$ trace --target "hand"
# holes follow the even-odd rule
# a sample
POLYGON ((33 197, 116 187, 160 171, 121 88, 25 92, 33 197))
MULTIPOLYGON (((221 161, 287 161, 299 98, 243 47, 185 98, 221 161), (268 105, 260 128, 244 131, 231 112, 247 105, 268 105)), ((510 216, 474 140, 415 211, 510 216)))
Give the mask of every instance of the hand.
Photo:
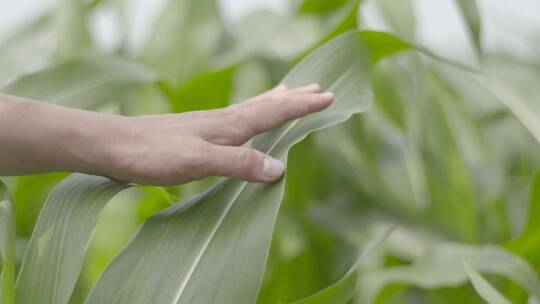
POLYGON ((118 137, 119 142, 114 153, 111 176, 120 180, 144 184, 167 185, 183 183, 209 176, 221 176, 236 177, 253 182, 269 182, 280 178, 284 171, 284 164, 280 161, 251 148, 238 146, 243 144, 257 134, 263 133, 285 122, 328 107, 333 101, 333 93, 321 93, 318 85, 289 89, 282 85, 274 89, 247 101, 217 110, 190 112, 179 114, 135 117, 126 119, 121 129, 129 131, 118 137))
POLYGON ((280 178, 284 171, 283 163, 251 148, 238 147, 257 134, 263 133, 285 122, 328 107, 333 101, 332 93, 321 93, 318 85, 312 85, 293 89, 281 86, 245 102, 222 109, 153 116, 129 117, 71 109, 23 99, 6 95, 0 95, 0 175, 18 175, 60 171, 82 172, 107 176, 123 181, 143 184, 164 185, 178 184, 210 176, 228 176, 256 182, 269 182, 280 178))

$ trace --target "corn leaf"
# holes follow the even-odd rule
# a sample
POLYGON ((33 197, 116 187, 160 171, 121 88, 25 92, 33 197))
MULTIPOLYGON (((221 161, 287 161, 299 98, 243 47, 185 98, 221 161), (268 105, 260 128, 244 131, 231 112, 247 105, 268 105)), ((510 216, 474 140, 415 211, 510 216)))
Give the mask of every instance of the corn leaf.
POLYGON ((110 198, 126 187, 103 177, 74 174, 57 186, 49 196, 43 208, 24 256, 21 268, 17 279, 16 290, 17 303, 48 304, 52 303, 59 304, 68 303, 71 294, 82 267, 83 260, 90 237, 100 212, 110 198))
POLYGON ((347 303, 355 293, 357 284, 358 269, 361 264, 370 253, 375 250, 384 242, 393 229, 393 228, 385 231, 380 235, 369 243, 366 246, 357 260, 345 275, 333 284, 313 295, 303 299, 293 302, 293 304, 343 304, 347 303))
POLYGON ((22 77, 18 79, 3 89, 3 93, 39 100, 61 105, 87 109, 95 109, 107 103, 127 100, 141 86, 155 81, 154 73, 139 65, 123 59, 106 58, 102 59, 91 59, 71 60, 22 77))
POLYGON ((470 264, 464 261, 463 263, 468 277, 473 285, 474 288, 481 297, 489 304, 510 304, 511 302, 502 295, 483 278, 470 264))
POLYGON ((0 266, 0 302, 4 304, 15 304, 15 295, 14 291, 15 283, 15 217, 11 197, 6 186, 0 181, 0 266))
MULTIPOLYGON (((256 299, 264 270, 275 221, 283 193, 284 179, 272 184, 260 184, 248 183, 234 179, 226 179, 206 192, 170 208, 150 218, 122 253, 118 255, 105 271, 89 296, 88 303, 253 303, 256 299)), ((342 122, 354 113, 366 111, 371 102, 371 95, 369 75, 373 62, 408 47, 387 34, 368 32, 352 32, 339 37, 325 45, 304 60, 287 75, 283 82, 291 87, 317 82, 326 90, 334 91, 336 95, 335 103, 327 110, 290 123, 256 138, 253 146, 285 161, 289 147, 301 140, 310 132, 342 122)))
POLYGON ((211 68, 210 63, 218 49, 222 31, 224 27, 221 22, 216 0, 189 0, 183 1, 169 0, 159 19, 155 30, 149 38, 142 57, 142 61, 159 72, 162 77, 175 88, 203 70, 211 68))
POLYGON ((479 14, 478 5, 476 0, 456 0, 459 7, 465 20, 470 34, 478 55, 480 56, 482 52, 481 37, 481 22, 479 14))
POLYGON ((540 80, 540 67, 534 63, 526 64, 499 58, 489 58, 485 59, 484 74, 486 85, 497 97, 515 116, 530 132, 540 143, 540 104, 538 101, 540 98, 537 93, 537 87, 540 80))
POLYGON ((499 247, 491 245, 477 246, 455 243, 439 243, 430 245, 428 250, 411 265, 394 267, 366 273, 362 276, 361 289, 362 303, 372 303, 381 289, 391 283, 396 283, 428 289, 435 288, 458 286, 466 282, 467 276, 462 266, 462 261, 465 260, 474 268, 485 273, 501 275, 512 280, 536 297, 540 296, 540 280, 537 274, 525 260, 499 247))

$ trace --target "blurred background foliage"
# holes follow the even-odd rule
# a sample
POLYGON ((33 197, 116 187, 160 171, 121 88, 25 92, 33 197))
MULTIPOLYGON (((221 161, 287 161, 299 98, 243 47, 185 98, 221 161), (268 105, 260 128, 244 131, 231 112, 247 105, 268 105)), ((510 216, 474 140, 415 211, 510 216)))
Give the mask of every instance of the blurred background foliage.
MULTIPOLYGON (((504 1, 402 0, 301 0, 286 2, 284 13, 259 9, 234 20, 224 20, 224 3, 213 0, 163 0, 157 19, 147 24, 148 37, 140 44, 132 44, 129 13, 132 3, 127 0, 58 0, 51 10, 26 22, 0 43, 0 84, 3 92, 84 109, 134 115, 201 110, 227 106, 275 86, 288 70, 310 51, 340 33, 357 28, 386 31, 443 60, 436 60, 412 51, 403 53, 379 61, 372 79, 374 106, 368 113, 354 117, 345 124, 313 135, 294 147, 289 156, 285 194, 258 303, 286 303, 308 296, 338 280, 355 260, 358 251, 376 234, 390 225, 399 227, 361 267, 355 303, 482 303, 464 274, 461 258, 488 259, 491 246, 503 247, 526 260, 540 274, 540 177, 534 177, 540 161, 538 125, 540 26, 531 13, 537 6, 531 1, 516 1, 506 5, 504 1), (117 36, 107 48, 100 44, 91 22, 99 14, 114 17, 117 36), (489 71, 494 80, 488 81, 465 71, 489 71)), ((176 202, 206 189, 216 180, 212 178, 175 187, 138 187, 116 196, 101 214, 71 303, 80 303, 108 263, 123 247, 146 218, 176 202)), ((68 173, 56 173, 34 176, 1 178, 9 187, 15 199, 18 253, 22 253, 47 194, 68 173)), ((487 275, 488 280, 515 303, 527 303, 527 287, 511 276, 487 275)))

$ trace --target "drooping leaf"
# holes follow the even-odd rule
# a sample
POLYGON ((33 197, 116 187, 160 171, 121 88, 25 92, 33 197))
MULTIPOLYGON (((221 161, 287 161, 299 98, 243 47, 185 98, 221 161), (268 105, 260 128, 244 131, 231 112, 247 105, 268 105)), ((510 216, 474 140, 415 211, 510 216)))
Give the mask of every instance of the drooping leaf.
POLYGON ((49 196, 43 208, 24 256, 21 268, 17 279, 16 290, 17 303, 22 304, 48 304, 53 303, 64 304, 68 302, 82 267, 83 259, 93 230, 100 212, 110 198, 127 186, 117 183, 103 177, 74 174, 59 185, 49 196))
POLYGON ((11 199, 11 197, 6 186, 0 181, 0 266, 0 302, 4 304, 15 304, 15 241, 16 237, 15 232, 15 216, 11 199))
MULTIPOLYGON (((125 250, 109 265, 89 296, 88 303, 145 303, 149 302, 186 303, 253 303, 256 299, 268 252, 275 220, 280 204, 283 191, 284 180, 270 184, 252 184, 233 179, 225 179, 207 192, 164 211, 149 219, 125 250), (161 280, 139 280, 143 276, 159 276, 161 280)), ((404 45, 390 36, 380 33, 359 33, 353 32, 340 36, 312 54, 291 71, 283 82, 291 87, 317 82, 323 89, 335 92, 336 98, 333 105, 327 110, 290 123, 256 138, 253 144, 255 148, 285 160, 289 149, 293 144, 301 140, 310 132, 342 122, 355 113, 365 111, 370 103, 371 95, 369 81, 372 60, 371 48, 383 45, 395 52, 405 49, 404 45)))
POLYGON ((3 89, 3 93, 44 101, 65 106, 88 109, 95 109, 107 103, 119 102, 127 100, 141 86, 151 83, 156 80, 154 73, 135 63, 121 59, 107 58, 109 59, 95 59, 73 60, 62 63, 20 78, 3 89))
POLYGON ((466 282, 467 276, 462 266, 462 261, 466 260, 470 265, 479 271, 486 273, 495 274, 508 278, 517 283, 531 294, 537 297, 540 295, 540 280, 537 274, 525 260, 499 247, 491 245, 477 246, 455 243, 440 243, 431 245, 426 252, 410 265, 388 268, 365 273, 362 277, 361 286, 362 303, 371 303, 384 286, 394 283, 400 283, 425 289, 458 286, 466 282))
POLYGON ((470 264, 465 261, 463 263, 467 275, 473 286, 479 295, 489 304, 510 304, 511 302, 502 295, 483 278, 470 264))
POLYGON ((313 295, 303 299, 293 302, 293 304, 344 304, 351 299, 356 291, 358 271, 359 266, 369 254, 381 245, 391 232, 394 229, 388 229, 369 243, 368 243, 355 263, 343 277, 333 284, 313 295))
POLYGON ((537 86, 540 80, 540 67, 534 62, 526 64, 514 61, 494 57, 485 59, 484 70, 485 84, 493 93, 515 116, 531 133, 540 143, 540 102, 537 102, 540 98, 536 91, 537 86))

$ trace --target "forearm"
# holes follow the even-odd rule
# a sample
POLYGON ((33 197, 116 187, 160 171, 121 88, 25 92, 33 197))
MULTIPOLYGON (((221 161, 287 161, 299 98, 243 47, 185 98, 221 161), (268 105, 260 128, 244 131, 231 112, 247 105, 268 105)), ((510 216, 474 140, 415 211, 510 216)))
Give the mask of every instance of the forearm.
POLYGON ((55 171, 73 171, 107 175, 109 168, 113 163, 113 146, 115 142, 115 134, 120 131, 119 123, 123 118, 119 116, 97 113, 61 107, 0 94, 0 175, 13 175, 34 174, 55 171))

